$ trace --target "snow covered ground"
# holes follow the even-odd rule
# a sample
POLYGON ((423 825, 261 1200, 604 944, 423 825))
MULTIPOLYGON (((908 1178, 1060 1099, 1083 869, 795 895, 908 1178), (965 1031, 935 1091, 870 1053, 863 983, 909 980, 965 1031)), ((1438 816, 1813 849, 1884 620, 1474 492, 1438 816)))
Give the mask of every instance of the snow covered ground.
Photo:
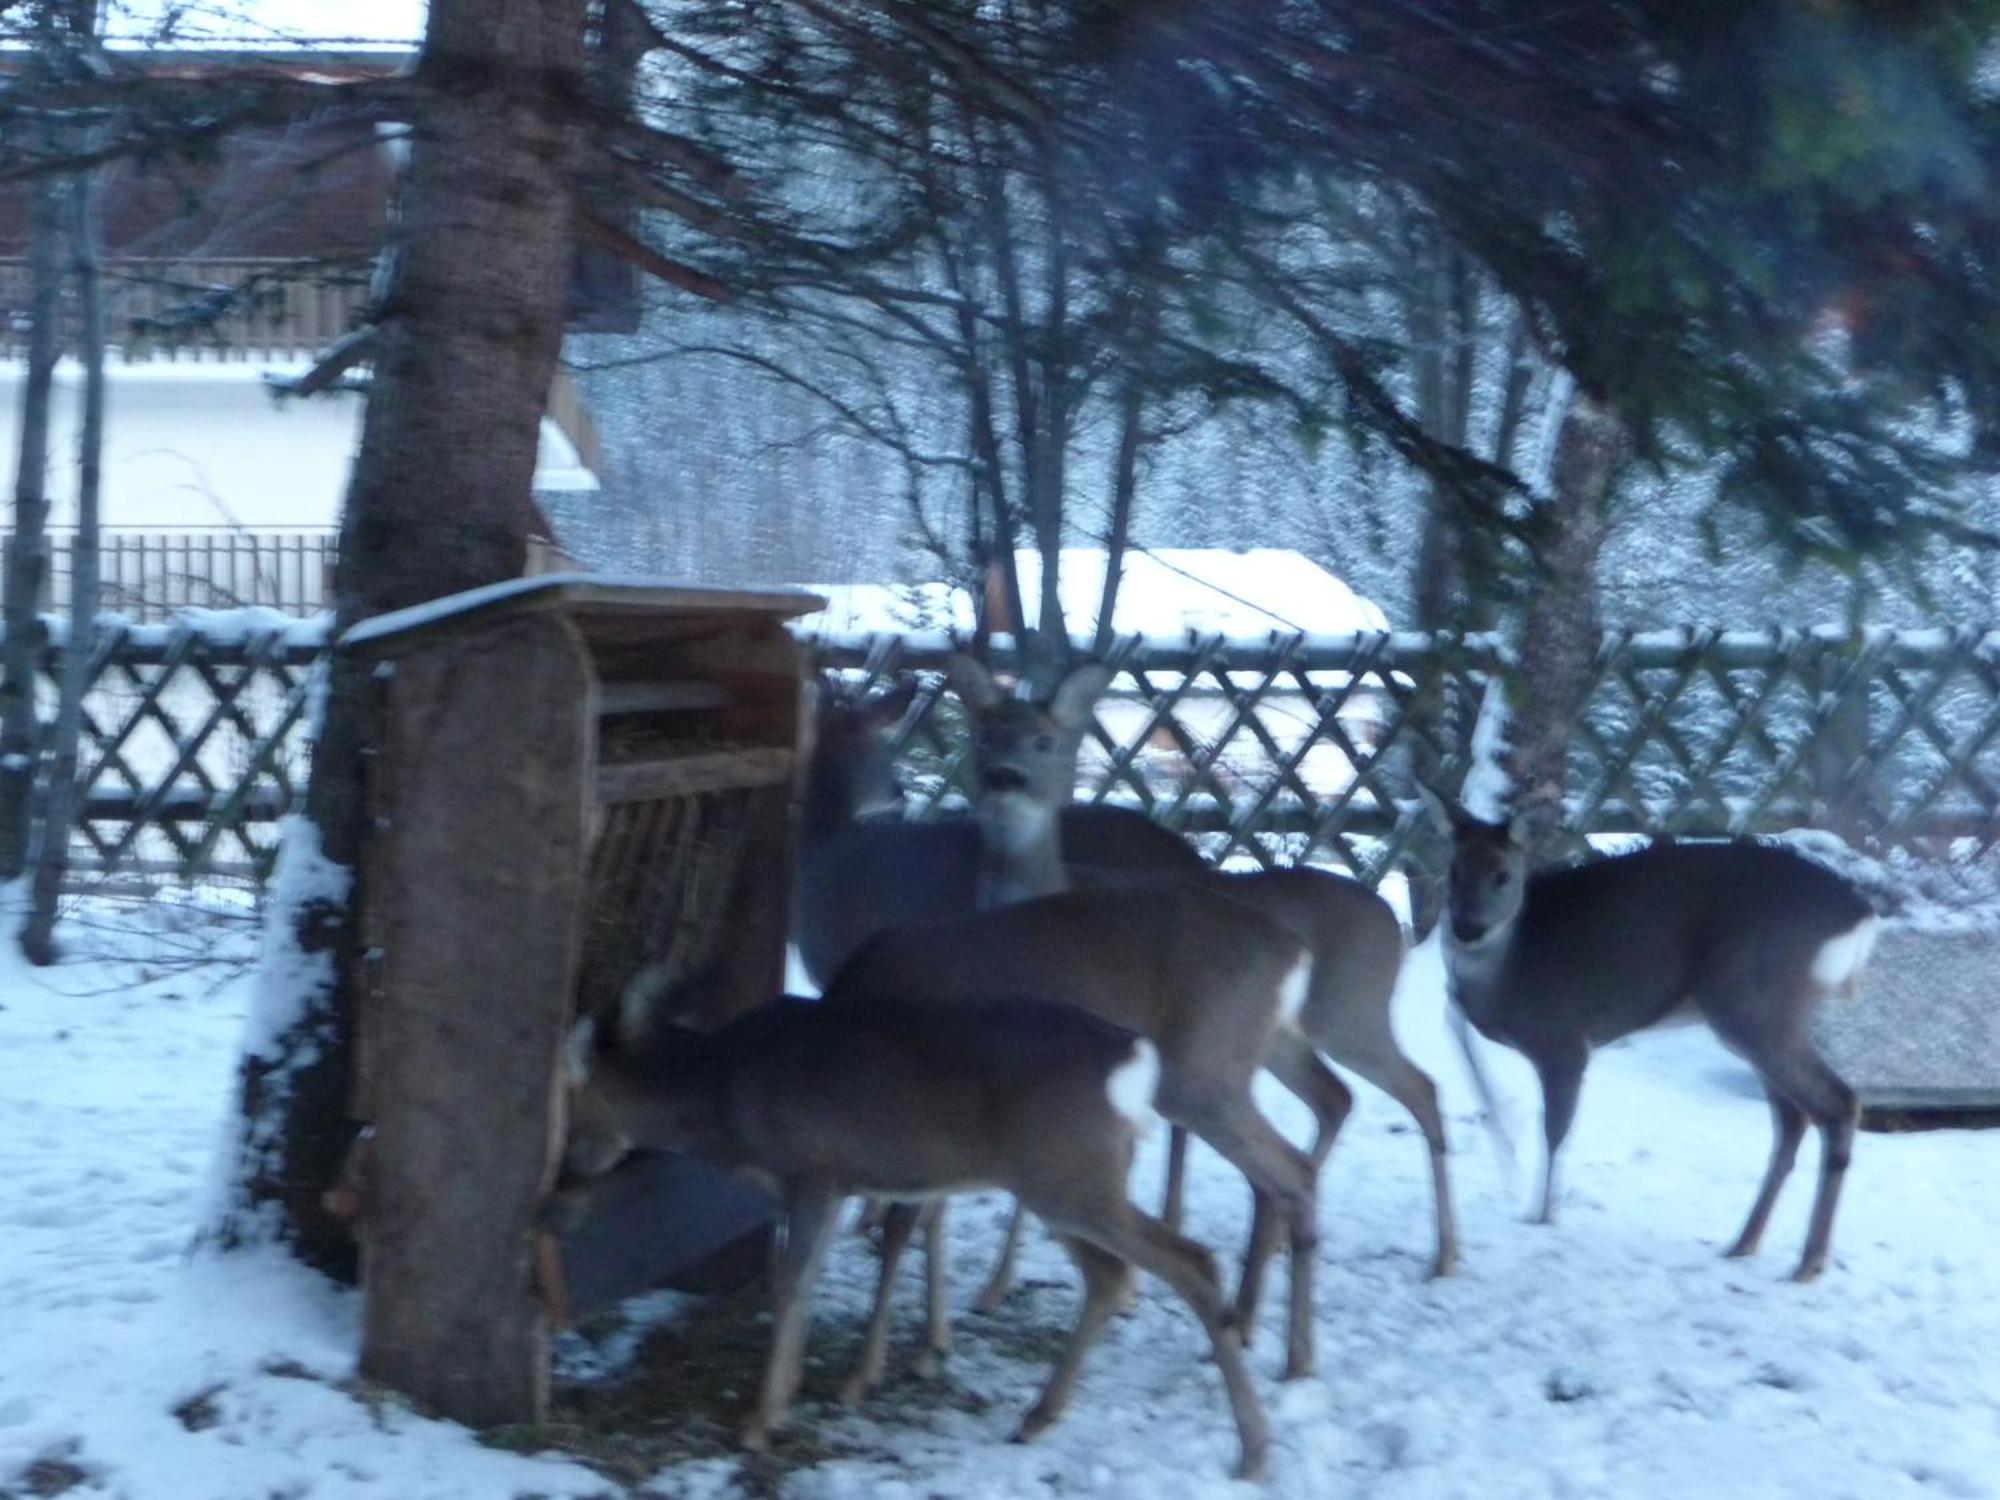
MULTIPOLYGON (((1565 1223, 1550 1231, 1520 1221, 1532 1174, 1509 1186, 1477 1129, 1442 1030, 1439 964, 1430 950, 1413 958, 1399 1002, 1407 1041, 1448 1090, 1467 1258, 1461 1275, 1435 1284, 1420 1279, 1431 1225, 1421 1140, 1386 1099, 1365 1092, 1323 1183, 1319 1377, 1281 1386, 1274 1296, 1252 1358, 1276 1429, 1268 1494, 1284 1497, 2000 1497, 2000 1207, 1993 1135, 1862 1137, 1828 1276, 1811 1288, 1786 1283, 1810 1194, 1810 1149, 1758 1262, 1716 1258, 1747 1206, 1767 1150, 1766 1112, 1748 1075, 1698 1030, 1672 1031, 1604 1052, 1593 1066, 1568 1161, 1565 1223)), ((1194 1323, 1156 1288, 1097 1347, 1067 1418, 1032 1447, 1006 1441, 1075 1305, 1067 1264, 1045 1239, 1031 1243, 1026 1286, 997 1318, 960 1317, 958 1350, 935 1387, 903 1375, 857 1414, 828 1401, 855 1336, 874 1263, 862 1240, 843 1239, 830 1264, 804 1397, 774 1457, 749 1464, 721 1444, 713 1421, 652 1413, 653 1453, 688 1452, 679 1463, 600 1467, 422 1419, 351 1382, 356 1302, 275 1261, 190 1254, 221 1127, 246 982, 253 932, 226 907, 88 908, 79 959, 45 974, 0 959, 0 1497, 64 1493, 150 1500, 292 1500, 764 1495, 807 1497, 1210 1496, 1257 1493, 1225 1479, 1236 1443, 1194 1323)), ((762 1337, 747 1315, 666 1301, 686 1319, 660 1329, 646 1381, 703 1385, 710 1418, 738 1412, 762 1337), (711 1383, 692 1353, 706 1348, 724 1369, 711 1383)), ((1197 1149, 1191 1229, 1220 1248, 1240 1243, 1246 1194, 1213 1157, 1197 1149)), ((989 1261, 1003 1209, 987 1199, 958 1210, 952 1252, 962 1307, 989 1261)), ((617 1378, 563 1393, 557 1438, 604 1461, 605 1444, 578 1435, 633 1388, 617 1378)), ((1139 1165, 1140 1195, 1158 1193, 1160 1140, 1139 1165)), ((1521 1121, 1533 1117, 1525 1072, 1506 1068, 1521 1121)), ((906 1356, 920 1299, 907 1287, 898 1353, 906 1356)))

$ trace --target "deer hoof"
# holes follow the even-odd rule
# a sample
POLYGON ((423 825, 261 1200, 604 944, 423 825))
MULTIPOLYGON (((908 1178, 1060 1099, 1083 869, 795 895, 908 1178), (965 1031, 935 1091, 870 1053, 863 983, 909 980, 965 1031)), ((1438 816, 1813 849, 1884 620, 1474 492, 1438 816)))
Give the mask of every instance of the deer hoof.
POLYGON ((940 1372, 947 1351, 926 1346, 918 1352, 912 1362, 912 1370, 919 1377, 927 1380, 935 1378, 940 1372))
POLYGON ((857 1371, 841 1384, 837 1394, 837 1401, 844 1406, 853 1407, 859 1405, 866 1399, 874 1383, 861 1372, 857 1371))
POLYGON ((1267 1454, 1261 1446, 1254 1450, 1245 1450, 1235 1474, 1236 1479, 1252 1482, 1260 1482, 1267 1477, 1267 1454))
POLYGON ((1426 1279, 1433 1280, 1445 1278, 1454 1274, 1461 1264, 1460 1259, 1456 1251, 1440 1253, 1429 1269, 1426 1279))
POLYGON ((1824 1269, 1824 1262, 1808 1262, 1800 1265, 1790 1279, 1796 1284, 1806 1284, 1818 1280, 1824 1269))
POLYGON ((1012 1439, 1013 1443, 1030 1443, 1051 1425, 1057 1414, 1041 1402, 1037 1402, 1023 1417, 1012 1439))

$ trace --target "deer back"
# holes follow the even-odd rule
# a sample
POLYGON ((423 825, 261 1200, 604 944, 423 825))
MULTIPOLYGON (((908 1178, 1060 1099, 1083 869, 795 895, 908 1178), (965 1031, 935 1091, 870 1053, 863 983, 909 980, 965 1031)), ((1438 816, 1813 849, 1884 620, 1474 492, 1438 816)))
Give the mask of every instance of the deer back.
POLYGON ((1779 846, 1742 843, 1658 844, 1639 851, 1537 873, 1527 880, 1523 902, 1488 1004, 1500 1030, 1520 1037, 1551 1026, 1600 1044, 1648 1026, 1712 991, 1752 978, 1766 987, 1810 986, 1822 950, 1873 918, 1866 899, 1842 877, 1779 846))
POLYGON ((1278 923, 1221 895, 1197 888, 1163 885, 1080 890, 1029 900, 946 922, 885 932, 857 951, 826 993, 828 1004, 872 1003, 884 997, 953 1002, 1011 992, 1065 1002, 1158 1042, 1164 1058, 1192 1059, 1206 1053, 1261 1057, 1272 1026, 1303 999, 1304 945, 1278 923))
POLYGON ((1151 1118, 1146 1053, 1130 1033, 1066 1006, 1002 996, 944 1009, 890 1000, 844 1008, 787 999, 751 1012, 713 1033, 677 1043, 670 1056, 602 1052, 572 1076, 571 1162, 587 1155, 595 1173, 611 1164, 602 1140, 652 1150, 683 1150, 775 1182, 815 1179, 846 1193, 914 1197, 1012 1181, 1024 1150, 1074 1132, 1130 1138, 1151 1118))

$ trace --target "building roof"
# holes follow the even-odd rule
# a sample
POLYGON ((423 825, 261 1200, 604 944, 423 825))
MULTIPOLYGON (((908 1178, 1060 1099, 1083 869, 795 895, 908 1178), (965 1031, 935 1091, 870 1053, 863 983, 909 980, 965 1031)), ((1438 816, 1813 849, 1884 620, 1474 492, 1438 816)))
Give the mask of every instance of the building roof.
MULTIPOLYGON (((1296 551, 1277 549, 1244 550, 1159 548, 1127 554, 1115 614, 1115 627, 1121 634, 1263 636, 1271 632, 1320 634, 1387 629, 1386 617, 1377 605, 1354 592, 1344 581, 1296 551)), ((906 585, 871 582, 805 585, 828 599, 828 609, 804 622, 810 628, 841 635, 926 629, 972 630, 972 601, 966 591, 938 581, 906 585)), ((1074 630, 1094 628, 1107 555, 1099 549, 1065 548, 1062 553, 1061 588, 1065 614, 1074 630)), ((1039 608, 1040 558, 1024 550, 1018 558, 1025 607, 1032 618, 1039 608)))

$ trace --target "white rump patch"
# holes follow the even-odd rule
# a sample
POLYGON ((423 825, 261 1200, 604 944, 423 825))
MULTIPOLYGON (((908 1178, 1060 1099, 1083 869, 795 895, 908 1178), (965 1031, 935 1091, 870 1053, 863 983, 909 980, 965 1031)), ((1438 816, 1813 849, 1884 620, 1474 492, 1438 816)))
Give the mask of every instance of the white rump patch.
POLYGON ((1823 990, 1830 991, 1852 985, 1869 957, 1879 932, 1880 921, 1872 915, 1864 918, 1852 929, 1825 942, 1814 957, 1810 972, 1813 979, 1823 990))
POLYGON ((1154 1105, 1160 1074, 1159 1056, 1155 1045, 1145 1038, 1135 1038, 1132 1058, 1110 1071, 1106 1081, 1106 1095, 1114 1110, 1133 1123, 1140 1135, 1148 1134, 1157 1121, 1154 1105))
POLYGON ((1305 950, 1281 983, 1278 996, 1278 1017, 1281 1024, 1294 1028, 1309 996, 1313 962, 1311 950, 1305 950))

